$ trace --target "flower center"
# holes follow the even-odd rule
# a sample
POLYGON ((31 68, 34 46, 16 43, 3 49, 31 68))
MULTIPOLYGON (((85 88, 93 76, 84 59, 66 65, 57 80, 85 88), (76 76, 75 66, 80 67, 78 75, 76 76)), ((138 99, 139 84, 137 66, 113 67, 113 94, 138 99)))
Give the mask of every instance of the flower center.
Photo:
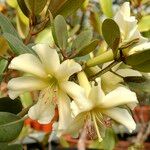
POLYGON ((54 76, 48 75, 49 88, 53 90, 53 91, 57 91, 58 85, 58 81, 54 76))

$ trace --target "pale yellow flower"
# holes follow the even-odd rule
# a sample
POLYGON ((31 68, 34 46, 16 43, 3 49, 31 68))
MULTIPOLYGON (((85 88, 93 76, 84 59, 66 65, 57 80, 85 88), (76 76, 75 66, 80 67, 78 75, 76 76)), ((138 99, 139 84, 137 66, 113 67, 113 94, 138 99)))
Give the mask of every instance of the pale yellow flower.
POLYGON ((59 129, 62 130, 67 126, 70 120, 70 100, 69 96, 73 98, 73 99, 77 99, 82 97, 84 100, 84 90, 78 85, 73 82, 69 81, 69 77, 75 73, 81 71, 81 66, 73 60, 66 60, 60 64, 59 54, 58 56, 56 49, 50 48, 48 44, 36 44, 33 48, 37 54, 37 56, 30 54, 23 54, 19 56, 14 58, 9 66, 10 69, 13 69, 27 73, 29 75, 25 76, 16 78, 10 80, 8 84, 9 96, 13 99, 25 92, 30 91, 40 90, 39 98, 37 103, 32 107, 30 109, 28 113, 29 117, 41 123, 49 123, 54 116, 55 106, 58 105, 59 115, 59 129))
POLYGON ((87 92, 87 97, 86 102, 85 101, 81 99, 76 101, 71 102, 72 116, 73 114, 74 119, 67 131, 68 132, 73 134, 78 133, 83 126, 84 126, 85 122, 90 122, 94 125, 99 141, 101 141, 102 137, 101 132, 103 131, 105 116, 106 116, 125 126, 131 132, 136 129, 136 125, 133 119, 131 114, 128 111, 128 110, 120 106, 126 105, 131 109, 133 109, 136 105, 137 102, 138 104, 137 98, 135 93, 124 87, 119 87, 112 91, 107 94, 104 93, 100 85, 100 84, 96 86, 94 84, 91 88, 91 86, 87 84, 85 88, 87 92), (85 103, 88 103, 89 104, 85 106, 85 103))

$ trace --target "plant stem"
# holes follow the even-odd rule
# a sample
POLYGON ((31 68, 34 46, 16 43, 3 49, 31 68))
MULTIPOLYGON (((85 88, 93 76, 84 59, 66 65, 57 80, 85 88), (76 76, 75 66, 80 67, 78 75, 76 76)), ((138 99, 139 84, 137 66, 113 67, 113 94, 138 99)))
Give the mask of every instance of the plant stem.
POLYGON ((112 63, 105 68, 94 75, 90 76, 89 78, 90 80, 94 80, 98 77, 111 70, 111 68, 115 66, 118 62, 119 61, 113 61, 112 63))
POLYGON ((29 106, 25 108, 20 112, 17 114, 19 117, 23 117, 27 114, 29 110, 36 102, 35 102, 29 106))

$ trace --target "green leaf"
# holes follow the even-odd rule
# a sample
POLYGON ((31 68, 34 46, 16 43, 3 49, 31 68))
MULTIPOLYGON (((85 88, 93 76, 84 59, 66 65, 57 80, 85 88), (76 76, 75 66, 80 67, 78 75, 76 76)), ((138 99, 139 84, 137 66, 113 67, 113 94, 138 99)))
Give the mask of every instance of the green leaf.
POLYGON ((150 56, 149 58, 150 54, 150 49, 146 50, 145 50, 138 53, 133 54, 129 56, 125 59, 126 64, 127 64, 131 66, 135 69, 143 72, 150 72, 150 56))
POLYGON ((1 59, 0 62, 0 83, 2 79, 2 75, 6 68, 8 63, 8 61, 4 59, 1 59))
POLYGON ((70 15, 74 12, 79 8, 80 8, 85 0, 51 0, 50 6, 50 10, 53 16, 54 17, 60 14, 61 15, 65 17, 66 17, 70 15))
POLYGON ((140 91, 141 92, 142 91, 148 93, 150 93, 150 79, 148 80, 144 81, 146 82, 139 83, 131 82, 127 82, 127 83, 131 89, 134 89, 136 91, 140 91))
POLYGON ((27 7, 30 11, 31 13, 35 14, 39 14, 44 8, 47 2, 47 0, 24 0, 27 7))
POLYGON ((55 18, 53 26, 53 30, 54 28, 53 33, 55 38, 53 38, 57 41, 56 42, 61 49, 66 49, 67 47, 68 36, 67 29, 67 25, 65 20, 63 16, 59 15, 55 18))
POLYGON ((150 49, 149 49, 139 52, 133 54, 128 56, 125 61, 127 64, 132 65, 139 65, 145 62, 146 61, 150 60, 150 56, 149 58, 150 54, 150 49))
POLYGON ((20 40, 16 37, 11 34, 7 33, 4 33, 3 35, 8 42, 11 49, 14 53, 18 55, 21 54, 26 53, 30 53, 35 54, 33 50, 28 47, 20 40))
POLYGON ((80 57, 86 55, 95 50, 99 42, 99 40, 93 40, 92 42, 80 50, 77 56, 80 57))
POLYGON ((119 45, 121 36, 120 35, 120 30, 117 24, 114 20, 110 19, 105 19, 103 23, 102 24, 102 33, 106 42, 111 49, 113 50, 114 56, 115 57, 116 57, 118 50, 119 45))
POLYGON ((148 16, 143 16, 141 20, 140 20, 138 24, 138 28, 140 32, 145 32, 150 30, 150 15, 146 15, 148 16))
POLYGON ((26 92, 20 95, 20 96, 22 104, 24 107, 25 108, 29 106, 33 103, 32 96, 30 92, 26 92))
POLYGON ((149 73, 150 71, 150 60, 146 61, 138 65, 133 65, 132 68, 142 72, 145 72, 149 73))
POLYGON ((7 42, 5 38, 2 36, 0 36, 0 56, 4 56, 6 54, 9 47, 7 42))
POLYGON ((0 11, 0 26, 2 30, 3 33, 8 33, 14 35, 16 37, 20 38, 17 33, 17 32, 7 17, 5 17, 0 11))
POLYGON ((92 38, 92 31, 90 30, 85 30, 87 31, 82 31, 76 38, 73 42, 72 45, 72 49, 75 50, 79 51, 89 44, 92 38))
POLYGON ((112 0, 99 0, 100 6, 101 7, 103 12, 107 17, 112 18, 113 16, 112 4, 112 0))
POLYGON ((115 146, 117 140, 116 139, 116 135, 113 130, 114 129, 108 128, 106 130, 105 136, 102 142, 100 142, 97 140, 94 141, 94 139, 89 146, 89 148, 93 149, 108 150, 113 150, 115 146))
POLYGON ((15 8, 17 7, 17 0, 6 0, 7 4, 12 7, 15 8))
POLYGON ((8 97, 2 97, 4 98, 0 98, 0 111, 14 113, 14 114, 18 114, 22 109, 22 104, 20 100, 18 99, 13 100, 8 97))
MULTIPOLYGON (((16 20, 17 30, 19 34, 21 37, 21 38, 25 39, 26 38, 28 33, 29 33, 29 29, 28 25, 24 24, 24 22, 22 22, 21 17, 17 16, 16 15, 16 20)), ((22 19, 23 19, 23 18, 22 17, 22 19)))
POLYGON ((90 17, 90 21, 95 31, 99 33, 101 36, 102 32, 101 30, 102 22, 98 12, 94 11, 92 12, 91 10, 90 17))
POLYGON ((23 148, 21 144, 12 144, 4 143, 0 143, 0 150, 19 150, 23 150, 23 148), (1 149, 1 148, 2 148, 3 149, 1 149))
POLYGON ((23 120, 20 120, 22 119, 18 116, 7 112, 0 112, 0 142, 9 142, 17 138, 21 131, 23 126, 23 120))
POLYGON ((21 10, 25 16, 29 17, 29 11, 26 5, 24 0, 17 0, 19 6, 21 10))

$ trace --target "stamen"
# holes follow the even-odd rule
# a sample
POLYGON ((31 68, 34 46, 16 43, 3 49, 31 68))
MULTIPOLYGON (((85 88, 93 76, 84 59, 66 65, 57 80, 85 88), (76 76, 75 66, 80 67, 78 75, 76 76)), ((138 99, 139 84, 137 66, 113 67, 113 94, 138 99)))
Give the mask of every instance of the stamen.
POLYGON ((92 112, 92 117, 96 131, 98 138, 99 142, 103 141, 102 140, 98 127, 95 116, 92 112))

